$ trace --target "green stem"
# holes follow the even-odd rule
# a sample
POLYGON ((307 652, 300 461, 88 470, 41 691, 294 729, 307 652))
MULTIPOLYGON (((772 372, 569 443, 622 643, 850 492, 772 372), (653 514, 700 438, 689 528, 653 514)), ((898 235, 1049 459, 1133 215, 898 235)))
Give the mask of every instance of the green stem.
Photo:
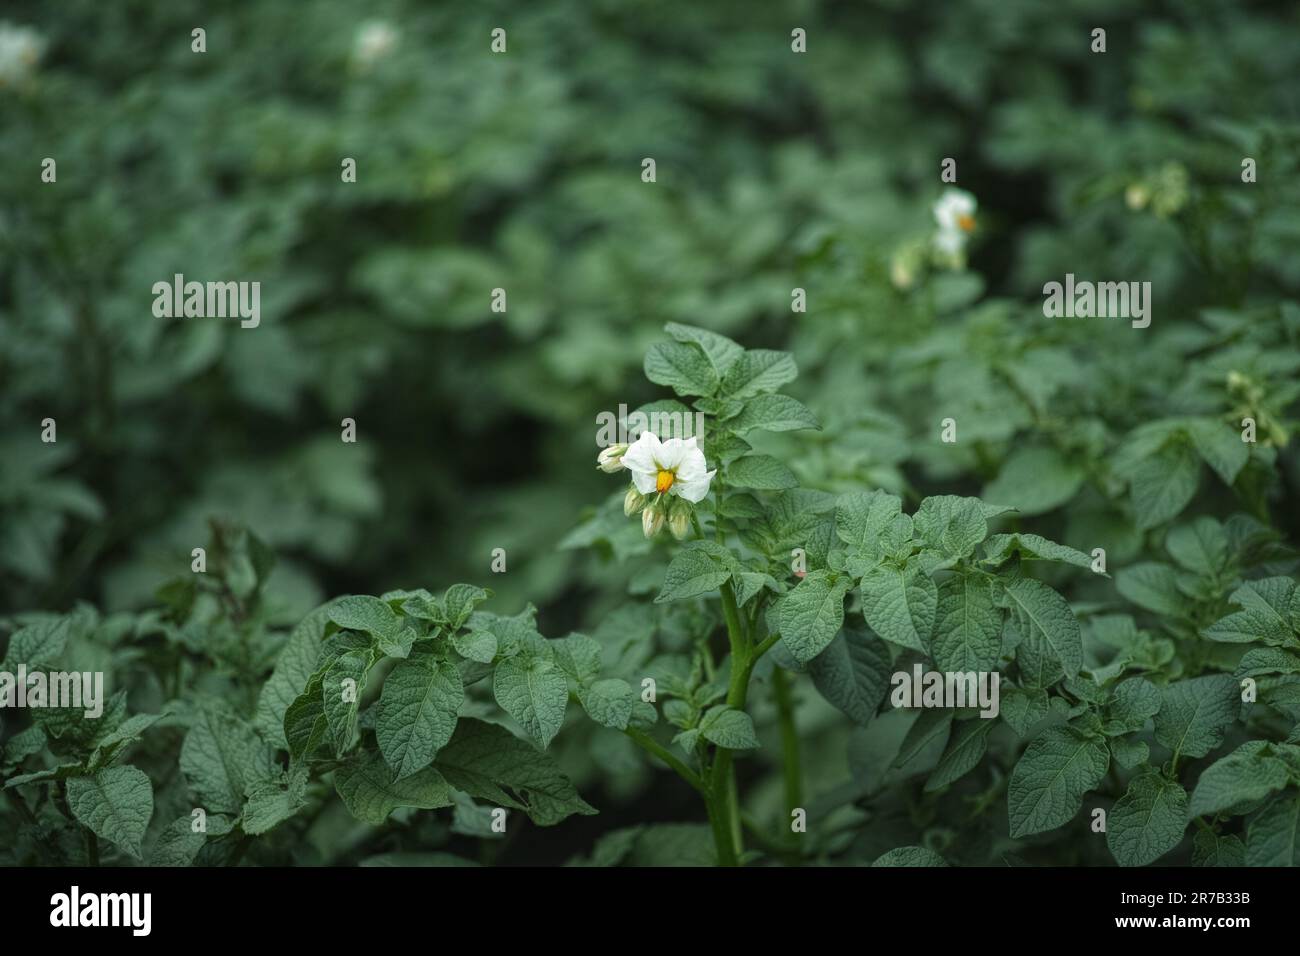
POLYGON ((730 826, 725 794, 719 794, 711 791, 706 798, 706 806, 709 820, 713 833, 718 865, 726 867, 734 867, 740 865, 735 847, 730 826))
POLYGON ((771 649, 780 639, 780 633, 772 633, 755 647, 753 657, 751 663, 755 663, 771 649))
POLYGON ((803 805, 803 800, 799 743, 795 725, 793 700, 789 679, 782 668, 775 667, 772 676, 773 690, 778 713, 782 748, 784 789, 787 815, 803 805))
POLYGON ((737 667, 746 664, 748 660, 749 642, 741 620, 732 585, 729 579, 720 588, 732 659, 733 675, 737 667))
POLYGON ((666 764, 693 788, 707 799, 709 795, 703 780, 679 758, 644 732, 633 728, 628 728, 623 732, 640 747, 666 764))

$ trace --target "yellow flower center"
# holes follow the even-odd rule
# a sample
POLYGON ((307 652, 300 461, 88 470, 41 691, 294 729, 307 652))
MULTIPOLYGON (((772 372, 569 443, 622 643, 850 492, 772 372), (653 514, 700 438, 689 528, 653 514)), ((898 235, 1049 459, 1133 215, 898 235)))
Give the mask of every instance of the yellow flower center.
POLYGON ((656 490, 660 493, 665 493, 671 488, 675 480, 675 473, 665 470, 660 470, 657 475, 656 490))
POLYGON ((957 221, 960 228, 966 232, 971 232, 975 227, 975 221, 973 217, 966 214, 964 214, 959 216, 957 221))

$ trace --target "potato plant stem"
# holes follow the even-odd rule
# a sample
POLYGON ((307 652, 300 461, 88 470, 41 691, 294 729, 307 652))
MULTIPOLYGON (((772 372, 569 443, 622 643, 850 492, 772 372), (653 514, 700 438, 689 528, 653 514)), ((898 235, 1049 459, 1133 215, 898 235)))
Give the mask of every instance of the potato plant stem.
MULTIPOLYGON (((720 588, 731 653, 731 675, 726 704, 736 710, 744 710, 752 666, 750 642, 741 620, 731 582, 727 580, 720 588)), ((734 853, 738 858, 743 852, 743 840, 737 787, 734 775, 732 750, 719 747, 715 761, 713 779, 714 794, 725 801, 726 820, 734 853)))
POLYGON ((793 700, 789 679, 782 668, 777 667, 773 669, 772 681, 782 744, 784 790, 787 814, 802 806, 803 802, 799 741, 795 726, 793 700))
POLYGON ((704 783, 698 775, 680 759, 644 732, 633 728, 629 728, 623 732, 640 747, 665 763, 693 788, 707 798, 708 794, 704 783))

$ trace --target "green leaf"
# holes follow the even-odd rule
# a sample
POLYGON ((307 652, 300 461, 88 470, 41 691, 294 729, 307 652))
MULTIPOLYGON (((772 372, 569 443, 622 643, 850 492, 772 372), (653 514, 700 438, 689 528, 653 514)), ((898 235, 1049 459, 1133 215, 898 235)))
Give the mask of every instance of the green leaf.
POLYGON ((1144 459, 1134 468, 1130 478, 1130 486, 1137 526, 1143 530, 1155 527, 1177 516, 1191 500, 1198 488, 1200 476, 1200 463, 1191 448, 1181 443, 1174 443, 1144 459))
POLYGON ((2 667, 4 671, 12 673, 17 671, 19 664, 25 664, 30 671, 44 665, 54 663, 64 651, 73 629, 74 615, 64 615, 59 617, 39 621, 18 630, 11 636, 2 667))
POLYGON ((1271 793, 1286 786, 1290 777, 1288 765, 1282 760, 1271 754, 1265 741, 1250 741, 1206 768, 1198 780, 1192 798, 1190 812, 1192 816, 1212 815, 1264 799, 1271 793))
POLYGON ((1170 565, 1153 562, 1144 562, 1119 571, 1116 578, 1116 587, 1120 594, 1139 606, 1164 616, 1182 616, 1188 602, 1177 587, 1178 571, 1170 565))
POLYGON ((877 490, 870 492, 852 492, 844 494, 837 500, 835 522, 836 533, 840 540, 856 550, 871 556, 879 555, 878 539, 884 534, 885 530, 901 513, 901 499, 885 492, 877 490))
POLYGON ((814 415, 800 402, 787 396, 775 394, 764 394, 750 399, 737 417, 728 421, 726 427, 738 434, 744 434, 755 429, 777 432, 811 429, 820 430, 820 424, 814 415))
POLYGON ((274 754, 256 733, 251 725, 233 713, 225 704, 205 702, 195 709, 194 721, 185 738, 180 755, 180 766, 195 797, 208 813, 225 813, 237 817, 243 808, 246 791, 253 785, 275 774, 274 754))
POLYGON ((66 763, 53 768, 15 776, 8 779, 4 782, 5 789, 26 785, 64 780, 74 776, 80 776, 85 775, 85 767, 80 763, 66 763))
POLYGON ((1290 790, 1277 797, 1259 811, 1249 824, 1247 830, 1245 864, 1250 867, 1273 866, 1295 867, 1300 865, 1300 793, 1290 790))
POLYGON ((554 825, 572 814, 593 815, 597 812, 581 798, 569 780, 559 770, 549 755, 539 752, 501 727, 470 718, 462 718, 451 741, 440 752, 434 764, 454 787, 498 806, 522 809, 538 826, 554 825))
POLYGON ((283 778, 263 781, 250 789, 241 820, 241 830, 250 835, 259 835, 267 832, 296 815, 306 804, 306 789, 308 774, 305 765, 295 765, 283 778))
POLYGON ((616 678, 595 681, 581 696, 581 701, 589 716, 600 725, 620 730, 627 729, 635 700, 635 693, 632 687, 624 680, 616 678))
POLYGON ((1050 714, 1050 703, 1046 690, 1038 688, 1009 687, 1000 691, 1000 716, 1021 738, 1026 737, 1031 729, 1050 714))
POLYGON ((47 745, 48 739, 43 729, 38 725, 32 725, 26 729, 13 734, 0 750, 3 754, 3 760, 0 760, 0 771, 7 765, 15 768, 26 758, 42 751, 47 745))
POLYGON ((874 569, 861 579, 860 587, 865 619, 874 631, 885 640, 900 646, 928 653, 927 643, 933 629, 938 605, 938 591, 933 580, 918 567, 899 568, 882 566, 874 569))
POLYGON ((334 772, 335 788, 349 812, 357 819, 376 826, 383 824, 393 810, 402 807, 436 809, 453 805, 451 791, 441 773, 432 767, 427 767, 399 781, 380 753, 360 753, 334 772))
POLYGON ((1002 632, 1002 614, 995 606, 992 588, 987 578, 974 573, 958 573, 944 580, 938 587, 935 623, 931 640, 931 651, 937 667, 944 672, 991 671, 996 669, 1000 655, 1002 632))
POLYGON ((1030 516, 1046 513, 1070 501, 1076 495, 1086 476, 1083 468, 1067 460, 1053 448, 1023 448, 1015 451, 1005 460, 997 478, 985 487, 981 496, 984 500, 1013 502, 1019 513, 1030 516))
POLYGON ((731 434, 727 434, 709 442, 703 449, 711 465, 728 464, 752 450, 752 446, 747 441, 731 434))
POLYGON ((845 627, 826 647, 809 662, 808 671, 816 688, 823 697, 859 725, 869 724, 887 693, 893 666, 887 647, 864 629, 845 627))
POLYGON ((323 674, 321 685, 323 707, 328 733, 333 744, 336 756, 340 756, 351 747, 356 733, 359 704, 373 660, 370 650, 351 650, 338 656, 323 674))
POLYGON ((752 598, 765 588, 779 592, 780 586, 770 574, 746 571, 740 571, 733 576, 737 606, 742 607, 752 598))
POLYGON ((850 580, 842 575, 834 577, 830 571, 818 570, 808 573, 801 582, 774 605, 771 616, 772 624, 781 635, 782 643, 795 659, 801 663, 807 663, 822 653, 839 632, 844 616, 844 598, 851 584, 850 580))
POLYGON ((1223 618, 1205 630, 1203 635, 1212 640, 1233 643, 1249 643, 1257 641, 1270 646, 1292 645, 1297 646, 1292 625, 1291 609, 1296 599, 1296 584, 1292 579, 1284 577, 1272 577, 1247 582, 1233 592, 1229 600, 1243 608, 1223 618))
POLYGON ((1149 748, 1146 742, 1122 737, 1113 737, 1108 742, 1112 758, 1122 767, 1129 769, 1149 762, 1149 748))
POLYGON ((1013 554, 1018 554, 1022 561, 1051 561, 1065 563, 1091 570, 1092 559, 1089 555, 1075 549, 1049 540, 1038 535, 1022 533, 991 535, 985 546, 985 562, 995 566, 1004 562, 1013 554))
POLYGON ((902 768, 933 746, 945 745, 949 737, 954 716, 954 710, 948 709, 929 708, 921 710, 919 715, 909 728, 892 766, 902 768))
POLYGON ((230 832, 234 827, 228 818, 216 815, 206 815, 205 820, 206 830, 195 832, 193 828, 194 820, 188 813, 173 821, 161 832, 150 853, 148 863, 149 867, 184 867, 193 865, 195 858, 210 836, 220 836, 230 832))
POLYGON ((721 393, 732 398, 743 399, 767 392, 773 392, 797 377, 797 367, 792 356, 786 352, 766 350, 746 350, 721 379, 721 393))
POLYGON ((255 720, 256 727, 274 746, 287 747, 283 729, 285 714, 315 671, 321 650, 324 630, 330 620, 330 612, 335 602, 330 602, 313 610, 294 628, 278 656, 272 674, 263 686, 259 696, 255 720))
POLYGON ((450 641, 455 650, 464 657, 475 662, 487 664, 491 663, 497 654, 498 644, 496 636, 488 631, 478 630, 458 631, 451 635, 450 641))
POLYGON ((1188 424, 1187 429, 1197 453, 1226 484, 1231 486, 1249 458, 1249 445, 1243 441, 1239 431, 1226 423, 1213 420, 1195 420, 1188 424))
POLYGON ((589 686, 596 680, 601 668, 601 647, 600 642, 584 634, 575 633, 563 638, 549 642, 557 663, 567 676, 580 688, 589 686))
POLYGON ((755 749, 760 746, 751 717, 743 711, 728 707, 723 706, 711 708, 700 721, 699 730, 706 739, 721 747, 734 750, 755 749))
POLYGON ((659 603, 689 599, 718 590, 733 574, 739 571, 738 563, 730 551, 715 542, 705 541, 694 541, 676 553, 667 568, 661 590, 654 602, 659 603))
POLYGON ((464 689, 460 672, 454 664, 437 658, 433 653, 416 649, 406 660, 399 662, 385 680, 378 704, 375 731, 380 750, 398 781, 429 765, 437 753, 451 738, 464 697, 464 689))
POLYGON ((727 467, 725 474, 727 484, 739 487, 761 490, 782 490, 797 487, 799 482, 790 469, 777 459, 769 455, 762 454, 758 455, 751 454, 737 459, 727 467))
POLYGON ((988 735, 995 722, 991 719, 973 718, 960 723, 957 733, 950 739, 942 757, 927 781, 924 790, 929 791, 937 790, 954 782, 976 767, 986 752, 988 735))
POLYGON ((341 599, 331 606, 328 613, 331 620, 342 628, 367 633, 374 637, 380 650, 388 657, 406 658, 416 637, 416 632, 386 602, 371 596, 349 596, 341 599))
POLYGON ((1155 716, 1155 738, 1163 745, 1182 757, 1201 757, 1207 754, 1221 743, 1227 728, 1237 716, 1240 708, 1240 687, 1230 675, 1210 675, 1181 681, 1163 687, 1161 708, 1155 716))
POLYGON ((111 763, 122 755, 127 747, 141 738, 145 731, 164 716, 163 714, 149 715, 142 714, 133 716, 95 742, 95 748, 87 763, 87 771, 93 772, 111 763))
POLYGON ((1196 866, 1211 867, 1240 867, 1246 865, 1245 846, 1238 837, 1231 835, 1220 835, 1208 830, 1197 830, 1193 843, 1192 864, 1196 866))
POLYGON ((934 867, 945 867, 950 866, 942 857, 933 851, 919 846, 903 846, 889 851, 878 858, 872 863, 872 867, 902 867, 911 868, 934 867))
POLYGON ((282 730, 290 755, 295 758, 304 758, 313 756, 318 748, 324 743, 328 728, 324 710, 322 687, 323 672, 318 672, 309 679, 303 692, 286 709, 282 730))
POLYGON ((723 376, 744 353, 743 347, 726 337, 708 330, 674 322, 668 322, 665 327, 665 331, 680 343, 694 343, 701 348, 718 376, 723 376))
POLYGON ((971 554, 977 545, 985 539, 988 528, 979 499, 947 495, 928 497, 922 501, 913 518, 913 526, 916 533, 927 546, 950 558, 962 558, 971 554))
POLYGON ((1138 677, 1123 681, 1114 688, 1112 697, 1107 706, 1105 722, 1103 728, 1107 735, 1116 736, 1141 730, 1148 719, 1154 716, 1160 709, 1162 700, 1160 689, 1144 678, 1138 677))
POLYGON ((1008 787, 1008 805, 1011 837, 1019 838, 1059 827, 1075 816, 1080 808, 1084 794, 1096 786, 1105 775, 1109 765, 1109 753, 1105 745, 1093 737, 1084 735, 1068 727, 1049 727, 1031 742, 1013 770, 1008 787))
POLYGON ((558 732, 564 720, 568 697, 568 684, 564 672, 548 656, 526 649, 515 657, 501 661, 495 669, 493 689, 495 698, 501 707, 520 724, 528 735, 540 748, 545 749, 558 732))
POLYGON ((451 832, 481 839, 504 839, 505 833, 494 829, 494 808, 477 804, 466 795, 457 790, 452 793, 454 804, 451 832))
POLYGON ((488 591, 480 587, 464 584, 455 584, 448 588, 444 595, 442 603, 446 616, 446 625, 449 631, 456 631, 464 625, 473 612, 476 606, 486 600, 491 595, 488 591))
POLYGON ((76 819, 99 837, 108 841, 136 859, 141 859, 141 843, 153 812, 153 790, 148 776, 136 767, 125 765, 102 769, 92 776, 73 777, 67 781, 66 790, 67 804, 76 819))
POLYGON ((1006 605, 1010 611, 1010 617, 1023 642, 1017 653, 1021 653, 1026 644, 1037 654, 1051 657, 1058 663, 1067 676, 1076 677, 1082 665, 1082 639, 1078 622, 1064 598, 1046 584, 1031 578, 1020 578, 1008 582, 1003 590, 1006 605))
POLYGON ((1214 518, 1204 516, 1173 528, 1165 538, 1165 548, 1177 563, 1188 570, 1201 575, 1212 576, 1219 574, 1225 567, 1228 561, 1229 543, 1222 525, 1214 518))
POLYGON ((653 383, 670 387, 679 395, 686 396, 696 395, 703 396, 711 395, 718 389, 719 375, 701 348, 692 345, 677 343, 659 343, 650 347, 645 356, 644 365, 645 376, 653 383))
POLYGON ((1108 816, 1106 834, 1107 845, 1120 866, 1142 866, 1152 862, 1176 847, 1181 840, 1188 822, 1188 799, 1186 791, 1178 784, 1157 773, 1146 773, 1133 778, 1125 793, 1115 804, 1108 816))

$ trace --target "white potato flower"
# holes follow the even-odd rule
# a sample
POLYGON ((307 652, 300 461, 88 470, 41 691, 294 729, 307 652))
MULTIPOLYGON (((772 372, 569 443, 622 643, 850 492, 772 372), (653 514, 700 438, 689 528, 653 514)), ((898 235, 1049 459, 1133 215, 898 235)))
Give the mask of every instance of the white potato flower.
POLYGON ((642 495, 663 494, 679 497, 691 503, 697 503, 707 495, 711 481, 717 470, 708 471, 706 460, 694 437, 685 440, 673 438, 663 442, 653 432, 645 431, 622 456, 622 464, 631 474, 635 487, 642 495))
POLYGON ((938 227, 933 240, 936 249, 948 256, 957 256, 963 251, 969 235, 976 226, 974 215, 978 203, 972 194, 963 190, 949 187, 933 205, 933 214, 938 227))
POLYGON ((45 51, 46 41, 39 32, 29 27, 18 26, 8 22, 0 22, 0 88, 17 87, 33 73, 45 51))
POLYGON ((383 21, 368 21, 360 26, 356 35, 354 50, 354 56, 359 66, 368 67, 388 55, 396 47, 398 35, 391 25, 383 21))

